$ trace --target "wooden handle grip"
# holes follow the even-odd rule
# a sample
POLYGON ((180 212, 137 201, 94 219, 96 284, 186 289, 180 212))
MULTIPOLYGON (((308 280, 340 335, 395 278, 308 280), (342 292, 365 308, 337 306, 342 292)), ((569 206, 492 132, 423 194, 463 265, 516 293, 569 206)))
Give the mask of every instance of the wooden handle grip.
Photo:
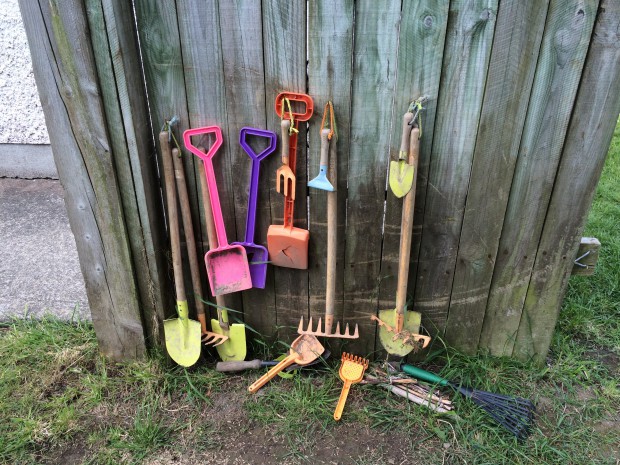
POLYGON ((262 364, 261 360, 256 359, 251 361, 238 361, 218 362, 216 365, 216 371, 221 372, 237 372, 250 369, 257 369, 261 368, 262 364))
POLYGON ((328 137, 330 130, 328 129, 322 129, 320 135, 320 166, 323 167, 328 165, 329 151, 330 143, 328 137))
POLYGON ((413 113, 407 112, 403 117, 403 122, 399 157, 401 158, 404 151, 405 157, 409 149, 410 133, 413 127, 409 124, 413 119, 413 113))
POLYGON ((414 166, 414 175, 412 187, 405 196, 403 201, 401 225, 401 235, 399 253, 399 260, 397 290, 396 295, 396 314, 403 315, 407 297, 407 288, 410 258, 413 225, 417 174, 417 166, 419 151, 419 130, 417 127, 411 130, 409 149, 409 158, 408 162, 414 166))
MULTIPOLYGON (((203 298, 205 297, 203 294, 198 261, 197 256, 196 244, 192 221, 191 211, 183 163, 177 148, 173 148, 172 155, 177 191, 179 199, 184 230, 187 246, 191 276, 194 293, 203 298)), ((205 313, 203 302, 199 298, 195 298, 196 309, 199 321, 203 324, 204 319, 199 317, 205 313)), ((202 328, 203 332, 207 331, 206 324, 202 328)))
POLYGON ((176 293, 176 297, 178 301, 186 301, 185 290, 183 280, 183 273, 181 257, 179 223, 177 201, 172 156, 169 144, 169 134, 166 130, 159 133, 159 139, 162 156, 165 189, 166 193, 166 200, 168 211, 170 242, 176 293))

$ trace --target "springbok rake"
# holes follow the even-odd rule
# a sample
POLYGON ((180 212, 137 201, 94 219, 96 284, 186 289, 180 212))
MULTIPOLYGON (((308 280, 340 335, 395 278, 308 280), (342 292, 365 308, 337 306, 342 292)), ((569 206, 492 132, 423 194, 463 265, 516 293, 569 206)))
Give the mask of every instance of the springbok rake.
POLYGON ((353 334, 350 334, 349 323, 346 324, 344 333, 341 333, 340 322, 337 322, 335 331, 332 331, 333 323, 333 316, 331 319, 329 315, 325 319, 325 324, 323 327, 323 319, 319 318, 316 330, 313 330, 313 320, 310 316, 306 329, 304 329, 304 321, 303 316, 300 320, 297 332, 299 334, 307 334, 322 337, 328 337, 348 339, 355 339, 359 338, 359 329, 356 323, 353 334))

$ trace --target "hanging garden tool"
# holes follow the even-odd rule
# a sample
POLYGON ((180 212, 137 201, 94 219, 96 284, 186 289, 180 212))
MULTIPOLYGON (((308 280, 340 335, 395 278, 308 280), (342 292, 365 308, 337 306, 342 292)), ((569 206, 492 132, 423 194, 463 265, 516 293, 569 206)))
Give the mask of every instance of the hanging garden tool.
POLYGON ((208 127, 186 130, 183 135, 186 148, 195 155, 203 160, 207 181, 209 195, 217 237, 217 247, 209 250, 204 257, 212 295, 221 295, 252 288, 252 283, 245 249, 239 245, 229 245, 227 238, 221 208, 212 159, 223 142, 221 130, 217 125, 208 127), (215 142, 206 154, 191 144, 191 136, 211 134, 215 135, 215 142))
POLYGON ((435 374, 409 364, 402 364, 399 368, 409 375, 417 379, 442 386, 450 387, 465 397, 469 398, 488 413, 494 420, 514 435, 518 440, 525 440, 531 432, 535 416, 535 406, 530 400, 519 397, 496 394, 465 387, 451 382, 435 374))
POLYGON ((176 296, 178 318, 164 320, 164 329, 166 349, 173 360, 180 365, 187 367, 191 366, 199 359, 201 352, 201 323, 189 319, 188 305, 185 293, 181 255, 179 224, 176 191, 174 177, 172 157, 169 144, 169 135, 168 131, 162 131, 159 136, 162 158, 168 215, 171 249, 176 296))
MULTIPOLYGON (((228 340, 221 344, 216 346, 218 354, 223 361, 241 361, 245 359, 247 350, 246 342, 245 325, 238 323, 230 324, 226 307, 225 297, 222 295, 215 296, 217 308, 217 313, 218 319, 211 319, 211 327, 214 332, 228 336, 228 340)), ((210 200, 208 193, 208 188, 205 170, 199 170, 200 174, 201 188, 201 194, 203 203, 208 242, 210 248, 218 248, 217 237, 210 200)), ((205 149, 201 147, 197 147, 200 152, 205 153, 205 149)))
MULTIPOLYGON (((421 315, 417 312, 405 311, 412 234, 415 198, 415 188, 416 176, 413 177, 413 184, 404 198, 402 212, 398 275, 396 297, 396 309, 381 310, 378 317, 372 314, 371 319, 379 323, 379 334, 382 345, 390 355, 404 356, 414 350, 426 347, 430 341, 430 337, 419 334, 421 315)), ((419 128, 414 125, 410 135, 408 163, 417 171, 417 167, 419 151, 419 128)))
POLYGON ((280 177, 284 179, 284 206, 283 225, 271 225, 268 230, 267 238, 270 261, 277 266, 300 269, 308 269, 308 253, 309 231, 293 226, 295 187, 295 176, 297 143, 298 123, 309 120, 313 111, 313 102, 310 96, 291 92, 284 92, 277 95, 275 106, 276 112, 281 119, 282 139, 282 157, 283 165, 277 172, 277 191, 280 192, 280 177), (301 102, 305 104, 305 111, 301 113, 292 112, 291 102, 301 102))
POLYGON ((266 279, 267 270, 268 252, 266 247, 254 243, 256 212, 258 196, 260 161, 275 151, 276 147, 277 137, 275 133, 271 131, 264 130, 247 127, 241 128, 239 139, 241 145, 244 150, 252 160, 246 222, 245 238, 244 242, 233 242, 233 244, 244 246, 248 260, 252 283, 253 288, 264 288, 266 279), (257 155, 246 141, 248 135, 263 137, 269 139, 269 145, 257 155))
POLYGON ((344 383, 334 414, 334 418, 336 421, 340 420, 342 415, 351 385, 358 383, 363 379, 364 373, 368 367, 369 363, 369 360, 343 352, 339 372, 339 376, 344 383))
MULTIPOLYGON (((327 251, 325 305, 325 325, 322 329, 322 319, 319 319, 316 331, 313 330, 313 321, 311 317, 305 330, 302 316, 298 329, 298 334, 311 334, 316 336, 352 339, 359 338, 359 331, 357 323, 351 336, 347 322, 344 333, 340 332, 340 322, 337 322, 335 333, 332 331, 335 307, 336 269, 337 243, 337 192, 326 178, 317 182, 312 181, 307 185, 327 191, 327 251)), ((321 176, 325 177, 326 168, 329 162, 329 176, 333 183, 337 185, 337 132, 335 124, 335 117, 331 101, 326 104, 320 133, 321 141, 321 172, 315 180, 321 176), (324 128, 328 112, 330 115, 330 129, 324 128)))
POLYGON ((192 284, 194 292, 197 296, 195 299, 196 311, 198 320, 201 326, 202 342, 208 345, 218 346, 228 340, 228 336, 209 331, 207 329, 204 304, 201 299, 204 295, 202 289, 202 285, 197 257, 197 252, 192 220, 187 187, 182 159, 181 159, 179 150, 175 147, 172 151, 172 156, 178 196, 180 201, 183 224, 185 234, 189 260, 192 284))
POLYGON ((248 387, 249 392, 254 393, 276 376, 281 371, 290 365, 295 363, 301 366, 305 366, 316 360, 324 352, 325 348, 315 336, 309 335, 301 335, 292 342, 290 349, 290 353, 287 357, 272 368, 264 375, 248 387))
POLYGON ((389 184, 394 195, 398 198, 405 196, 411 190, 416 174, 417 166, 414 166, 408 159, 410 135, 413 123, 417 120, 418 126, 421 129, 420 118, 420 111, 423 109, 422 104, 427 98, 422 97, 411 104, 407 112, 403 117, 403 124, 398 161, 390 161, 389 184))

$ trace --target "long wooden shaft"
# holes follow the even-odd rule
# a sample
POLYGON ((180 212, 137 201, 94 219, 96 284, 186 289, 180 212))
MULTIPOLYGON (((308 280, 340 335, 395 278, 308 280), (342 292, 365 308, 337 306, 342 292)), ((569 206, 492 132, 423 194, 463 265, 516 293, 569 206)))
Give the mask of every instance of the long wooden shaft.
POLYGON ((178 210, 172 157, 169 144, 169 134, 166 130, 159 133, 159 140, 162 154, 162 158, 168 215, 169 228, 173 269, 177 301, 186 301, 181 256, 178 210))
POLYGON ((177 192, 180 204, 181 213, 185 235, 192 282, 194 293, 198 295, 195 300, 197 315, 203 333, 207 331, 204 305, 201 298, 205 298, 203 293, 198 262, 196 244, 191 214, 188 191, 182 159, 177 148, 172 149, 172 156, 177 192))
POLYGON ((337 259, 337 152, 336 146, 337 140, 335 134, 329 144, 329 164, 328 177, 336 190, 327 192, 327 252, 326 275, 326 299, 325 322, 325 332, 331 335, 335 308, 336 269, 337 259))
POLYGON ((413 224, 418 163, 419 149, 419 129, 416 127, 411 130, 410 138, 408 163, 414 167, 414 177, 412 187, 408 193, 404 197, 402 210, 401 231, 399 254, 398 279, 396 297, 397 327, 397 332, 402 331, 402 324, 404 320, 404 309, 407 297, 407 288, 411 246, 413 224))

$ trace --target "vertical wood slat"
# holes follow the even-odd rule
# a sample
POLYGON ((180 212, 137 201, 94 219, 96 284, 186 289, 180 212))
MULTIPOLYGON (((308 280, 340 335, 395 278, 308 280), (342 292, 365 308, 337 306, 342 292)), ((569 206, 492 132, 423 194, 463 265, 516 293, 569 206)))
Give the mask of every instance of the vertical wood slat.
MULTIPOLYGON (((180 120, 174 130, 178 136, 189 126, 186 91, 176 8, 174 2, 154 2, 147 0, 136 0, 134 4, 143 62, 144 76, 149 97, 150 123, 153 131, 157 136, 165 121, 176 115, 180 120)), ((189 156, 184 156, 184 161, 193 221, 199 218, 195 178, 189 174, 194 172, 194 160, 189 156)), ((185 262, 184 271, 186 289, 192 289, 191 285, 189 268, 185 262)), ((167 257, 168 280, 172 283, 173 275, 169 255, 167 257)), ((164 310, 166 316, 173 316, 177 313, 172 305, 164 310)), ((157 163, 161 168, 161 151, 157 145, 157 163)), ((188 292, 188 299, 192 308, 191 302, 194 297, 192 292, 188 292)), ((166 187, 160 177, 161 188, 165 194, 166 187)), ((165 225, 161 223, 160 228, 164 229, 165 225)))
POLYGON ((513 352, 513 356, 520 358, 532 357, 541 364, 546 357, 572 268, 574 258, 587 217, 620 111, 620 42, 618 38, 618 27, 620 23, 620 2, 603 0, 601 2, 576 99, 544 224, 513 352))
POLYGON ((436 118, 424 210, 424 224, 422 233, 413 308, 422 313, 424 326, 433 334, 442 334, 445 326, 469 179, 483 96, 494 32, 497 0, 463 0, 451 2, 436 118))
POLYGON ((589 43, 599 0, 582 1, 551 0, 537 68, 524 128, 498 252, 479 346, 490 351, 493 355, 511 355, 542 229, 571 112, 589 43))
MULTIPOLYGON (((239 235, 235 214, 235 197, 237 192, 233 187, 233 174, 234 168, 232 154, 238 144, 235 134, 229 130, 226 122, 227 114, 226 83, 223 67, 221 28, 219 17, 219 1, 188 0, 178 3, 177 12, 181 51, 183 59, 184 80, 189 118, 189 127, 196 128, 215 125, 221 127, 224 141, 213 160, 222 213, 225 225, 228 243, 233 242, 239 235)), ((208 243, 201 196, 196 197, 195 231, 202 231, 202 244, 208 243)), ((186 171, 194 174, 195 190, 200 188, 198 169, 205 169, 198 158, 186 151, 186 171)), ((242 318, 242 302, 240 292, 224 296, 225 305, 239 312, 228 316, 233 320, 242 318)), ((201 144, 208 148, 214 141, 214 136, 206 136, 201 144)), ((192 143, 200 143, 197 137, 192 143)), ((207 286, 203 292, 207 293, 207 286)), ((211 313, 215 315, 213 307, 211 313)), ((202 265, 201 270, 206 271, 202 265)))
MULTIPOLYGON (((219 11, 224 80, 222 85, 225 89, 230 160, 234 181, 234 208, 236 217, 237 233, 236 241, 244 241, 245 232, 251 161, 239 144, 239 131, 243 127, 267 128, 263 56, 263 31, 261 17, 261 2, 257 0, 247 1, 220 1, 219 11)), ((276 322, 273 271, 273 267, 269 265, 265 288, 246 290, 242 294, 245 323, 254 330, 268 337, 272 337, 276 322)), ((278 150, 261 163, 255 235, 255 243, 267 247, 266 236, 268 227, 271 223, 271 212, 269 200, 270 178, 267 164, 280 157, 278 150)))
MULTIPOLYGON (((283 91, 306 93, 306 3, 270 0, 265 0, 262 7, 263 36, 265 79, 265 97, 267 128, 280 135, 280 120, 275 111, 274 105, 276 96, 283 91)), ((273 267, 277 326, 279 339, 289 344, 295 337, 300 316, 308 317, 308 271, 287 268, 273 267)), ((296 171, 296 193, 294 213, 294 226, 306 229, 308 221, 307 214, 306 125, 301 122, 299 126, 296 171)), ((283 224, 284 197, 275 190, 276 170, 281 164, 281 157, 277 155, 266 160, 264 167, 265 173, 269 173, 269 196, 272 224, 283 224)), ((261 311, 275 311, 268 308, 261 311)))
POLYGON ((104 109, 95 68, 95 61, 91 46, 85 7, 82 1, 61 2, 53 1, 19 1, 31 51, 34 71, 61 181, 65 190, 65 201, 70 222, 75 238, 100 351, 109 358, 119 360, 140 357, 145 354, 145 343, 130 243, 124 221, 123 204, 116 174, 104 109))
MULTIPOLYGON (((416 186, 416 201, 409 276, 408 295, 414 295, 417 262, 423 218, 426 187, 434 129, 434 125, 448 17, 449 0, 433 0, 417 1, 405 0, 402 7, 398 56, 397 78, 392 115, 392 124, 390 150, 390 160, 397 160, 400 146, 402 126, 402 117, 413 99, 424 96, 428 99, 421 114, 422 129, 416 186)), ((381 264, 381 276, 379 300, 379 309, 394 309, 399 255, 400 232, 403 199, 396 199, 388 186, 381 264)), ((417 310, 409 305, 408 310, 417 310)))
MULTIPOLYGON (((338 239, 336 265, 336 306, 334 314, 334 322, 341 322, 343 332, 347 321, 343 321, 344 240, 345 235, 346 211, 351 99, 351 80, 352 76, 351 55, 353 43, 353 22, 354 4, 352 0, 327 1, 321 0, 313 2, 308 14, 308 53, 309 57, 308 74, 308 92, 314 99, 316 114, 310 133, 309 171, 308 176, 311 180, 319 171, 320 120, 324 106, 329 99, 333 102, 338 133, 337 148, 337 162, 338 181, 330 179, 337 191, 337 235, 338 239)), ((326 192, 316 189, 309 189, 310 215, 309 275, 310 315, 316 324, 325 312, 326 262, 327 226, 326 192)), ((350 331, 355 328, 351 324, 350 331)))
POLYGON ((513 175, 527 109, 527 103, 533 81, 547 13, 548 2, 536 0, 505 0, 500 3, 496 21, 496 26, 481 113, 459 243, 445 334, 445 342, 469 353, 476 351, 481 330, 509 193, 509 186, 513 175))
POLYGON ((146 96, 141 74, 126 71, 140 68, 137 42, 134 29, 133 14, 126 2, 111 0, 103 2, 87 0, 86 4, 90 33, 106 116, 121 196, 134 264, 139 271, 136 275, 148 345, 164 343, 160 324, 163 320, 163 309, 171 304, 171 293, 165 278, 165 258, 162 252, 164 238, 160 227, 163 218, 159 196, 159 185, 152 157, 154 152, 151 131, 149 127, 146 96))
POLYGON ((377 312, 381 257, 382 231, 382 221, 384 210, 386 171, 388 159, 393 95, 396 78, 398 29, 400 14, 400 2, 390 2, 384 5, 368 0, 362 0, 355 3, 355 12, 350 146, 348 176, 347 225, 345 241, 344 319, 350 324, 358 323, 362 337, 350 343, 347 348, 355 353, 366 355, 374 352, 375 323, 369 320, 369 315, 377 312))

